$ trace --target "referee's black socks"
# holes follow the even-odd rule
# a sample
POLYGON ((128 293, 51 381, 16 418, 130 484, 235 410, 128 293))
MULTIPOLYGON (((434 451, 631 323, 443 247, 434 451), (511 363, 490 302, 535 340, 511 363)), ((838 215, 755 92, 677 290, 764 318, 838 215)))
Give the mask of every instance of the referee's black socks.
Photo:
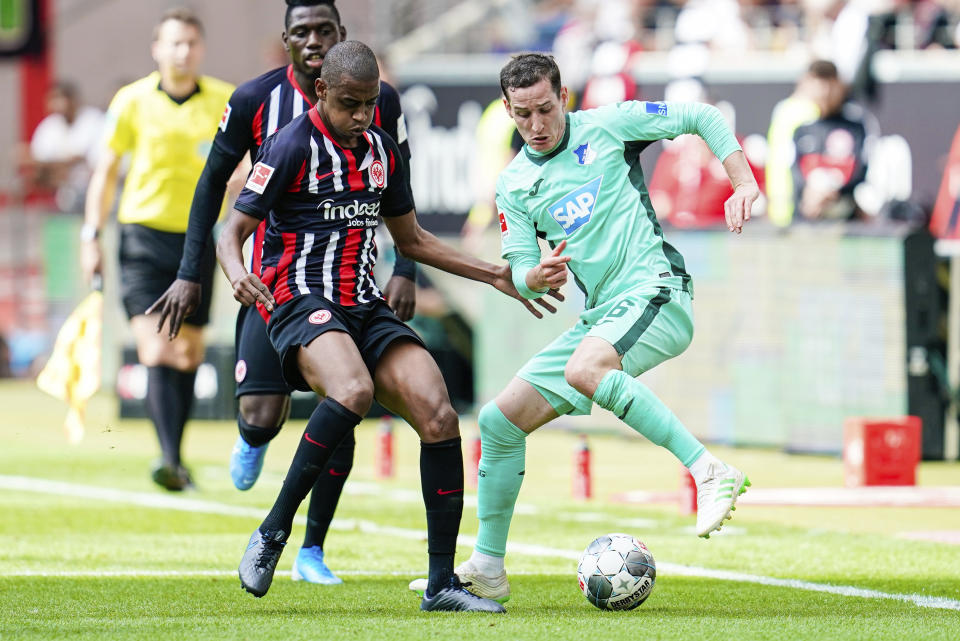
POLYGON ((163 457, 164 464, 175 467, 181 464, 181 445, 185 424, 192 409, 196 371, 185 372, 164 366, 147 367, 148 377, 146 407, 149 415, 155 426, 163 457))
POLYGON ((332 398, 326 397, 318 405, 312 413, 294 456, 280 492, 272 509, 260 527, 262 533, 280 530, 289 535, 295 513, 325 467, 341 441, 352 431, 362 418, 332 398))
POLYGON ((447 586, 453 571, 456 542, 462 515, 464 483, 463 462, 460 436, 449 440, 433 443, 421 443, 420 468, 422 492, 426 510, 429 561, 428 584, 427 592, 432 595, 447 586))

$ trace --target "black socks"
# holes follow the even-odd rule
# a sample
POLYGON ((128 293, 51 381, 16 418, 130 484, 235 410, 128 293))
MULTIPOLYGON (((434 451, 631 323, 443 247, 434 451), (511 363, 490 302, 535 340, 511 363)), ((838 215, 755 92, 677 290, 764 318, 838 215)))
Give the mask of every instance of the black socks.
POLYGON ((317 479, 312 489, 307 515, 307 527, 303 544, 304 548, 316 546, 322 547, 348 475, 352 468, 354 458, 355 444, 354 432, 350 431, 342 440, 328 462, 326 467, 317 479))
POLYGON ((280 530, 289 535, 295 513, 325 467, 341 441, 349 434, 362 418, 333 399, 328 397, 322 400, 312 413, 274 506, 260 527, 262 533, 280 530))
POLYGON ((428 539, 429 566, 427 591, 433 595, 446 586, 452 576, 457 539, 463 508, 463 493, 464 485, 463 462, 460 437, 436 443, 421 443, 420 469, 422 490, 426 511, 428 539))
POLYGON ((164 464, 175 467, 181 465, 180 452, 185 424, 191 411, 194 397, 194 386, 196 371, 184 372, 165 366, 147 367, 148 381, 146 400, 147 411, 155 426, 163 457, 164 464))

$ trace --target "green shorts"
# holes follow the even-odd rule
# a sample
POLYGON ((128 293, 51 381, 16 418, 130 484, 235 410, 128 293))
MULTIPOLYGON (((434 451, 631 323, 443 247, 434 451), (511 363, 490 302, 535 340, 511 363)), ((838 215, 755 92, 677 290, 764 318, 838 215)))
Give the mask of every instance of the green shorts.
POLYGON ((559 414, 590 414, 593 401, 574 389, 565 379, 564 372, 567 363, 583 339, 588 336, 600 337, 610 343, 620 355, 623 370, 632 376, 637 376, 661 363, 682 353, 690 343, 694 334, 691 295, 683 290, 662 287, 653 289, 645 288, 627 292, 581 314, 579 322, 530 359, 517 373, 518 377, 532 384, 559 414))

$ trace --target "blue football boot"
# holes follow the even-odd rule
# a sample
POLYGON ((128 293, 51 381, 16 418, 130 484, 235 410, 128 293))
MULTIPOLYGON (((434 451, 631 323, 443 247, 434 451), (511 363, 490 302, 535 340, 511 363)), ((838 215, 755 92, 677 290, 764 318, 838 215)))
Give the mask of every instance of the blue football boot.
POLYGON ((251 488, 257 480, 261 472, 268 444, 258 447, 251 446, 239 435, 231 453, 230 470, 231 477, 236 488, 243 491, 251 488))
POLYGON ((292 580, 297 581, 305 581, 311 583, 326 585, 335 585, 343 583, 342 579, 336 576, 327 566, 324 561, 324 553, 320 545, 310 547, 301 547, 292 568, 292 580))

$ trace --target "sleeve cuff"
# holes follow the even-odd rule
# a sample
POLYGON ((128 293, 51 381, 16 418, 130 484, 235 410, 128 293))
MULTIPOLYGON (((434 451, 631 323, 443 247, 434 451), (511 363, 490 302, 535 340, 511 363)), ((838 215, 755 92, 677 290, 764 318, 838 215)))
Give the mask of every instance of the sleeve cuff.
POLYGON ((512 267, 512 276, 514 285, 520 295, 527 299, 535 299, 545 295, 550 288, 540 291, 532 289, 526 284, 526 274, 536 265, 517 265, 512 267))

